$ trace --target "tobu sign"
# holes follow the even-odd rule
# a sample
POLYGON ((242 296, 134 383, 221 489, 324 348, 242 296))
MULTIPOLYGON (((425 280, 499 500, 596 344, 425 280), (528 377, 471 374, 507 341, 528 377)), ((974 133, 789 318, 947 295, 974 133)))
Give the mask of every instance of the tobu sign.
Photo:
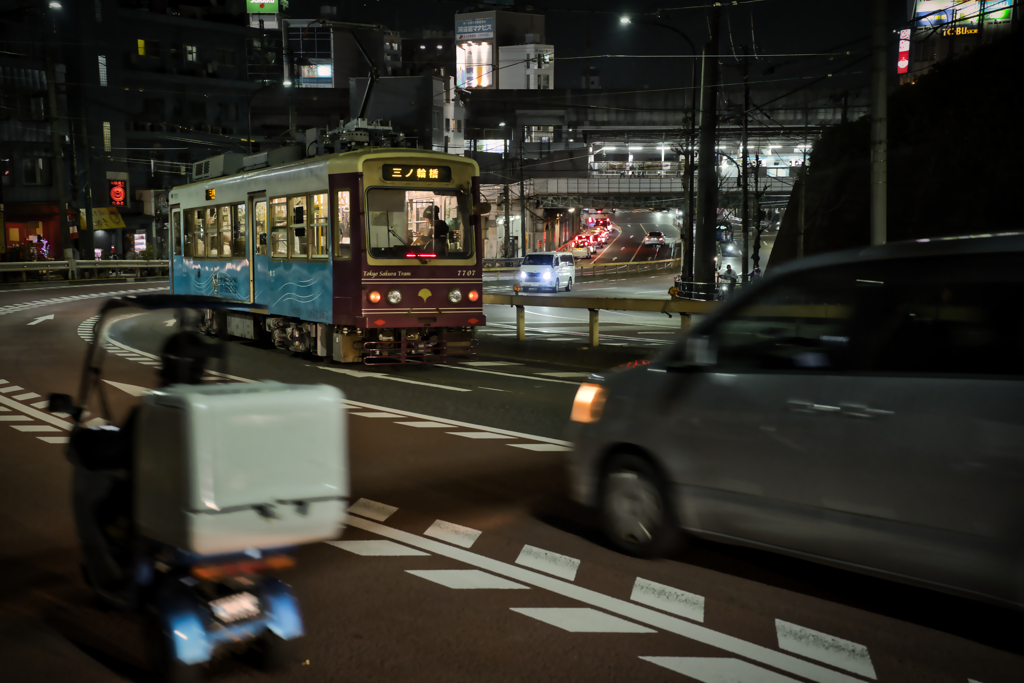
POLYGON ((111 206, 126 206, 127 202, 127 180, 108 180, 108 194, 111 206))

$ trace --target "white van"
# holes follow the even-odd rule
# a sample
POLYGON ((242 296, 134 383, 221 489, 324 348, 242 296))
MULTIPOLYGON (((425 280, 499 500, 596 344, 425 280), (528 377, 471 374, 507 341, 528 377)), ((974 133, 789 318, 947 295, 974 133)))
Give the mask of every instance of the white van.
POLYGON ((539 252, 526 255, 519 270, 516 274, 514 290, 518 292, 522 289, 532 288, 570 291, 575 273, 575 263, 572 253, 539 252))

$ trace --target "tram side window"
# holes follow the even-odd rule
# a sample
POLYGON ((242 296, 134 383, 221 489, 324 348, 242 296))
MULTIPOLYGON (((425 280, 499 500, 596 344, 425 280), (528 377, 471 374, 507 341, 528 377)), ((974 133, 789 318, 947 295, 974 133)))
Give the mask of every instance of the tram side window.
POLYGON ((218 227, 218 211, 216 207, 206 209, 205 222, 206 231, 204 235, 206 243, 205 255, 209 258, 218 258, 220 254, 217 231, 218 227))
POLYGON ((288 254, 288 210, 286 198, 276 198, 271 200, 272 217, 271 250, 271 255, 276 258, 287 258, 288 254))
POLYGON ((253 215, 256 255, 267 255, 267 204, 266 200, 261 200, 254 203, 254 217, 253 215))
POLYGON ((230 258, 235 255, 232 249, 232 236, 233 228, 232 223, 234 215, 233 207, 227 206, 219 207, 219 217, 220 223, 219 240, 220 256, 230 258))
POLYGON ((231 252, 235 258, 245 258, 247 254, 247 235, 245 209, 245 204, 238 204, 233 207, 235 216, 232 228, 231 252))
POLYGON ((184 211, 185 218, 184 233, 184 247, 183 252, 185 257, 190 258, 195 256, 193 248, 195 231, 196 231, 196 211, 192 210, 184 211))
POLYGON ((337 192, 337 214, 336 219, 337 233, 335 245, 335 259, 347 259, 351 258, 351 233, 350 192, 346 190, 337 192))
POLYGON ((298 257, 305 258, 308 252, 307 217, 308 200, 305 196, 288 198, 288 213, 290 220, 290 256, 294 258, 298 257))
POLYGON ((174 211, 172 217, 172 252, 174 256, 178 256, 182 255, 181 238, 182 237, 181 230, 182 227, 181 222, 182 219, 180 211, 174 211))
POLYGON ((328 254, 329 224, 329 201, 327 192, 311 196, 311 213, 309 223, 311 238, 310 253, 312 258, 327 258, 328 254))
POLYGON ((205 210, 195 210, 195 215, 194 246, 196 258, 206 258, 208 254, 207 247, 207 241, 205 215, 205 210))

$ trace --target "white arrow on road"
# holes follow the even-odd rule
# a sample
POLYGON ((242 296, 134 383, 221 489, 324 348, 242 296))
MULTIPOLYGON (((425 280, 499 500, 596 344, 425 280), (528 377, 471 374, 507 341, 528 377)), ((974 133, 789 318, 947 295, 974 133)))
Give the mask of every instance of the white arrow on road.
POLYGON ((163 322, 166 324, 164 325, 169 327, 174 325, 178 321, 175 319, 170 319, 163 322))
POLYGON ((459 392, 468 392, 473 390, 464 388, 432 383, 423 382, 402 378, 380 373, 321 366, 313 366, 315 367, 340 374, 364 378, 372 378, 412 384, 459 392))
POLYGON ((37 318, 33 321, 27 324, 31 326, 39 324, 41 322, 46 320, 50 320, 54 319, 54 315, 50 313, 50 315, 37 318))

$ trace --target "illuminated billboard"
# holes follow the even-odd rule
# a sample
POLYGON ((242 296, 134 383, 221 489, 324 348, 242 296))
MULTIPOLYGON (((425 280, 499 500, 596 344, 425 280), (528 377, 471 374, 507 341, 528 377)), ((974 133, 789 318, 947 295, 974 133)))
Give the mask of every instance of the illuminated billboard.
POLYGON ((917 26, 921 28, 945 29, 943 35, 962 35, 964 26, 976 27, 982 17, 985 23, 1008 21, 1012 18, 1013 0, 917 0, 914 16, 917 26), (955 31, 958 26, 961 30, 955 31))
POLYGON ((279 0, 247 0, 246 4, 248 13, 270 13, 275 14, 279 12, 279 0))

